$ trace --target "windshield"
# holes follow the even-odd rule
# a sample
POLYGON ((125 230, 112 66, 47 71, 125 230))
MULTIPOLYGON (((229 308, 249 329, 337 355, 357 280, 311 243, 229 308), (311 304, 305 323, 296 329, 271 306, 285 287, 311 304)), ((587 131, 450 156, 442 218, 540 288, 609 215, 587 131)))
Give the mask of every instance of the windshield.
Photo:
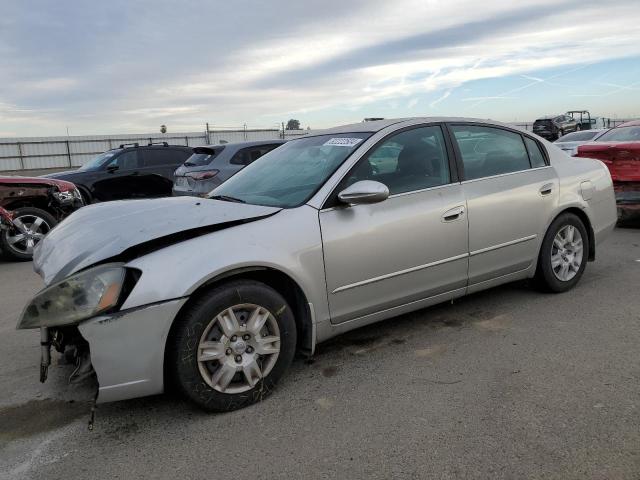
POLYGON ((293 140, 266 154, 242 170, 211 192, 209 196, 219 196, 230 197, 247 203, 286 208, 290 208, 301 205, 309 199, 337 169, 352 152, 358 148, 372 133, 357 133, 333 134, 301 138, 293 140))
POLYGON ((221 153, 225 146, 217 146, 215 147, 198 147, 194 148, 194 152, 184 163, 185 166, 201 166, 208 165, 221 153))
POLYGON ((119 152, 117 150, 110 150, 99 155, 95 157, 85 164, 78 169, 80 170, 94 170, 105 164, 110 159, 119 152))
POLYGON ((640 126, 631 126, 627 127, 620 127, 612 129, 607 132, 597 139, 599 142, 616 141, 640 141, 640 126))
POLYGON ((556 143, 565 142, 583 141, 587 141, 592 139, 601 132, 597 131, 580 131, 578 132, 573 132, 563 136, 556 141, 556 143))

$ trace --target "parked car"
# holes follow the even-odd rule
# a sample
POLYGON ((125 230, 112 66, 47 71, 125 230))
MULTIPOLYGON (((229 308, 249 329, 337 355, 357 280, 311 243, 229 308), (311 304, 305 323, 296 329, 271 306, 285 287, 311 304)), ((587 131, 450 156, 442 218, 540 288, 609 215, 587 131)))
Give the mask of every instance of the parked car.
POLYGON ((533 123, 533 133, 534 133, 550 141, 556 140, 566 134, 572 132, 579 131, 581 128, 581 124, 570 116, 568 115, 557 115, 555 116, 549 116, 538 119, 533 123))
POLYGON ((71 343, 84 353, 81 365, 93 364, 99 384, 98 403, 160 393, 165 389, 165 379, 206 411, 230 411, 261 400, 271 393, 298 351, 311 356, 317 343, 358 327, 515 280, 530 278, 550 292, 564 292, 576 286, 598 247, 617 222, 611 176, 602 162, 568 157, 554 145, 500 123, 480 120, 415 118, 367 122, 344 126, 292 140, 237 173, 204 198, 181 197, 89 206, 74 214, 42 241, 33 264, 47 286, 30 301, 18 323, 18 329, 42 328, 44 371, 48 364, 48 339, 59 339, 55 347, 64 350, 71 343), (385 167, 376 171, 371 158, 385 167))
POLYGON ((173 173, 178 166, 191 156, 193 148, 179 145, 170 145, 166 142, 159 144, 138 145, 138 143, 122 145, 118 148, 102 153, 78 169, 45 175, 44 178, 54 178, 70 181, 76 184, 86 204, 101 201, 170 196, 173 184, 173 173))
POLYGON ((640 120, 623 123, 598 137, 596 142, 588 143, 578 147, 577 157, 582 157, 598 159, 605 163, 610 171, 613 181, 619 216, 621 220, 637 219, 640 215, 640 120))
POLYGON ((31 260, 35 246, 59 221, 83 205, 81 196, 75 185, 69 182, 59 180, 16 176, 2 176, 0 180, 0 207, 3 211, 2 216, 4 228, 0 232, 0 248, 5 256, 13 260, 31 260))
POLYGON ((199 147, 193 148, 193 154, 175 171, 174 176, 173 195, 181 195, 204 196, 233 175, 265 154, 285 143, 285 140, 266 140, 199 147))
POLYGON ((578 146, 592 141, 596 141, 596 139, 609 129, 592 129, 581 131, 573 132, 565 135, 553 142, 557 147, 564 151, 570 156, 576 156, 578 146))

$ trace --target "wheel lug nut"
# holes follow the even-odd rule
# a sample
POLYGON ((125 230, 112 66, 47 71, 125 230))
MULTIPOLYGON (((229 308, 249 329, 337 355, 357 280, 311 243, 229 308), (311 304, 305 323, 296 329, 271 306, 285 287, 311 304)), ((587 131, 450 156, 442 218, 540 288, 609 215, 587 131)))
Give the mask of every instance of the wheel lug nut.
POLYGON ((225 355, 231 355, 232 351, 230 348, 227 348, 225 353, 227 354, 225 355))
POLYGON ((242 356, 238 355, 236 355, 235 358, 235 360, 237 363, 241 363, 242 361, 242 356))
POLYGON ((249 334, 245 334, 244 336, 243 334, 243 338, 244 340, 248 340, 250 339, 250 335, 249 334))
POLYGON ((249 353, 252 353, 254 349, 252 348, 254 347, 249 346, 246 351, 249 353))
POLYGON ((232 335, 234 336, 231 336, 230 340, 233 342, 235 342, 237 340, 237 336, 236 335, 232 335))

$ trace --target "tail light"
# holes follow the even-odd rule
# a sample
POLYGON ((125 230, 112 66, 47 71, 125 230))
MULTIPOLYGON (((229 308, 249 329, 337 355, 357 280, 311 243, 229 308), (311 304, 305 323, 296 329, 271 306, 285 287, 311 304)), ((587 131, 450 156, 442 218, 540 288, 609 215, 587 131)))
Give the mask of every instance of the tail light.
POLYGON ((194 172, 186 173, 185 176, 193 179, 197 181, 206 180, 214 177, 220 172, 217 170, 209 170, 211 171, 194 172))

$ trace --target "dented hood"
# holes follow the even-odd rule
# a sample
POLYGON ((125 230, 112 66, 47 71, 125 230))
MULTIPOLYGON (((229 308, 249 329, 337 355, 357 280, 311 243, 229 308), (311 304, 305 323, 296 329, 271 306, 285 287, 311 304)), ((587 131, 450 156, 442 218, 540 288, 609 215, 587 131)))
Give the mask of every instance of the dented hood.
POLYGON ((174 197, 144 200, 114 201, 87 206, 75 212, 57 226, 37 245, 34 255, 34 268, 48 285, 89 266, 110 259, 126 261, 130 257, 221 229, 269 216, 278 212, 280 208, 244 204, 190 197, 174 197))

